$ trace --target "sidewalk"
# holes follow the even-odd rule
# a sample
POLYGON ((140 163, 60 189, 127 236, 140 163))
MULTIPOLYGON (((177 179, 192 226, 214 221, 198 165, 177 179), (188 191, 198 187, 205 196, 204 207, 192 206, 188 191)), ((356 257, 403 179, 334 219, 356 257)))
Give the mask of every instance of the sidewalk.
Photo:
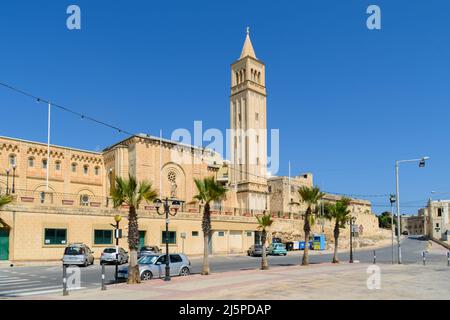
POLYGON ((208 300, 250 300, 267 299, 271 300, 284 299, 362 299, 450 299, 450 291, 448 287, 448 280, 450 276, 450 267, 445 266, 397 265, 388 264, 376 266, 380 268, 381 290, 368 290, 367 282, 372 273, 368 273, 368 267, 374 267, 369 264, 352 264, 344 263, 337 265, 328 263, 307 266, 274 267, 267 271, 255 270, 228 272, 208 276, 194 275, 187 277, 174 277, 171 282, 167 283, 160 279, 148 281, 137 285, 120 284, 108 286, 107 291, 101 291, 100 288, 80 291, 72 291, 69 296, 63 297, 62 293, 30 297, 39 300, 45 299, 56 300, 64 299, 85 300, 208 300))

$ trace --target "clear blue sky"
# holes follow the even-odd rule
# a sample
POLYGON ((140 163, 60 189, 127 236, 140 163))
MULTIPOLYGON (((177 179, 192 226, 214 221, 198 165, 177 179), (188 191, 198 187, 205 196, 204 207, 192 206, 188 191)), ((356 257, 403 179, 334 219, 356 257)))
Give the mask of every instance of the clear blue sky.
MULTIPOLYGON (((288 174, 288 160, 292 161, 293 173, 312 172, 318 185, 327 191, 354 194, 374 195, 394 192, 394 160, 428 155, 432 157, 424 170, 411 163, 401 167, 401 182, 403 213, 417 212, 415 206, 424 205, 432 190, 450 191, 449 105, 450 97, 450 29, 449 24, 450 2, 445 0, 413 1, 352 0, 344 1, 105 1, 82 0, 64 1, 30 1, 19 0, 0 3, 0 80, 131 131, 158 135, 161 127, 167 136, 174 128, 193 128, 193 120, 203 120, 205 128, 229 128, 230 64, 239 57, 247 26, 251 26, 251 36, 257 56, 266 63, 269 127, 281 129, 281 174, 288 174), (382 12, 382 31, 371 31, 366 28, 366 9, 371 3, 380 5, 382 12), (66 7, 71 4, 80 5, 82 12, 82 31, 69 31, 66 27, 66 7)), ((1 135, 40 141, 46 141, 46 108, 32 100, 0 88, 1 135)), ((53 115, 53 143, 87 149, 99 150, 123 138, 121 134, 57 111, 53 115)), ((386 198, 371 198, 374 204, 387 204, 386 198)), ((375 211, 380 212, 386 208, 375 206, 375 211)))

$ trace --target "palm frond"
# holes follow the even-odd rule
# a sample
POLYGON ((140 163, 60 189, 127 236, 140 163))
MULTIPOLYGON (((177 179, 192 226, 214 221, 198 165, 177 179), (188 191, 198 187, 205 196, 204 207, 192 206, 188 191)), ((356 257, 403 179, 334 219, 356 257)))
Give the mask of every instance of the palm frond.
POLYGON ((12 196, 8 195, 0 195, 0 209, 3 206, 8 204, 12 202, 13 200, 12 196))
POLYGON ((258 223, 258 227, 257 227, 259 230, 266 231, 273 223, 274 222, 271 215, 269 214, 263 214, 265 215, 257 216, 256 216, 258 223))
POLYGON ((217 183, 214 177, 207 177, 202 180, 194 179, 197 189, 197 194, 193 198, 206 204, 208 204, 214 201, 220 201, 224 199, 226 195, 227 190, 219 183, 217 183))

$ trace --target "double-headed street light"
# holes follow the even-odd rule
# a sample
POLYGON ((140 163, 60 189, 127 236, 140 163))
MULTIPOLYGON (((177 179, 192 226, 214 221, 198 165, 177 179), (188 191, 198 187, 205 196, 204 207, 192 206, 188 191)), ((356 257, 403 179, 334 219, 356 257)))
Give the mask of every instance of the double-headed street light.
POLYGON ((400 163, 413 162, 419 162, 419 167, 423 168, 425 165, 426 160, 430 159, 431 158, 426 156, 419 159, 399 160, 397 160, 395 164, 396 178, 396 191, 397 213, 397 232, 398 254, 398 264, 401 264, 402 262, 401 246, 400 241, 401 226, 400 207, 399 181, 399 167, 400 163))
POLYGON ((9 176, 10 170, 8 169, 5 170, 6 174, 6 193, 8 196, 9 192, 9 176))
POLYGON ((180 208, 181 206, 181 201, 174 199, 170 199, 166 197, 164 202, 159 199, 154 200, 154 204, 159 215, 166 215, 166 230, 165 234, 166 254, 166 259, 165 276, 164 281, 171 281, 170 274, 170 268, 169 245, 169 223, 170 221, 169 216, 175 216, 180 208), (160 212, 161 207, 163 207, 163 211, 160 212), (172 214, 172 210, 174 211, 172 214))
POLYGON ((12 167, 13 171, 12 182, 12 190, 11 190, 14 195, 15 191, 15 176, 16 168, 16 164, 13 164, 12 167))

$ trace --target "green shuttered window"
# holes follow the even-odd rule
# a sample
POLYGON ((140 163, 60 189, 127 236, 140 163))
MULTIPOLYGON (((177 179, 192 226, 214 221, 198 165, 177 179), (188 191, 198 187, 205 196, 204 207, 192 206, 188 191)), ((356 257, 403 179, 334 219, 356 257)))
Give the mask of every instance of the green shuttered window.
POLYGON ((112 244, 113 240, 113 231, 111 230, 94 230, 94 244, 97 245, 108 244, 106 245, 112 244))
POLYGON ((67 229, 62 229, 46 228, 45 231, 45 235, 44 244, 47 245, 66 245, 67 243, 67 229))

